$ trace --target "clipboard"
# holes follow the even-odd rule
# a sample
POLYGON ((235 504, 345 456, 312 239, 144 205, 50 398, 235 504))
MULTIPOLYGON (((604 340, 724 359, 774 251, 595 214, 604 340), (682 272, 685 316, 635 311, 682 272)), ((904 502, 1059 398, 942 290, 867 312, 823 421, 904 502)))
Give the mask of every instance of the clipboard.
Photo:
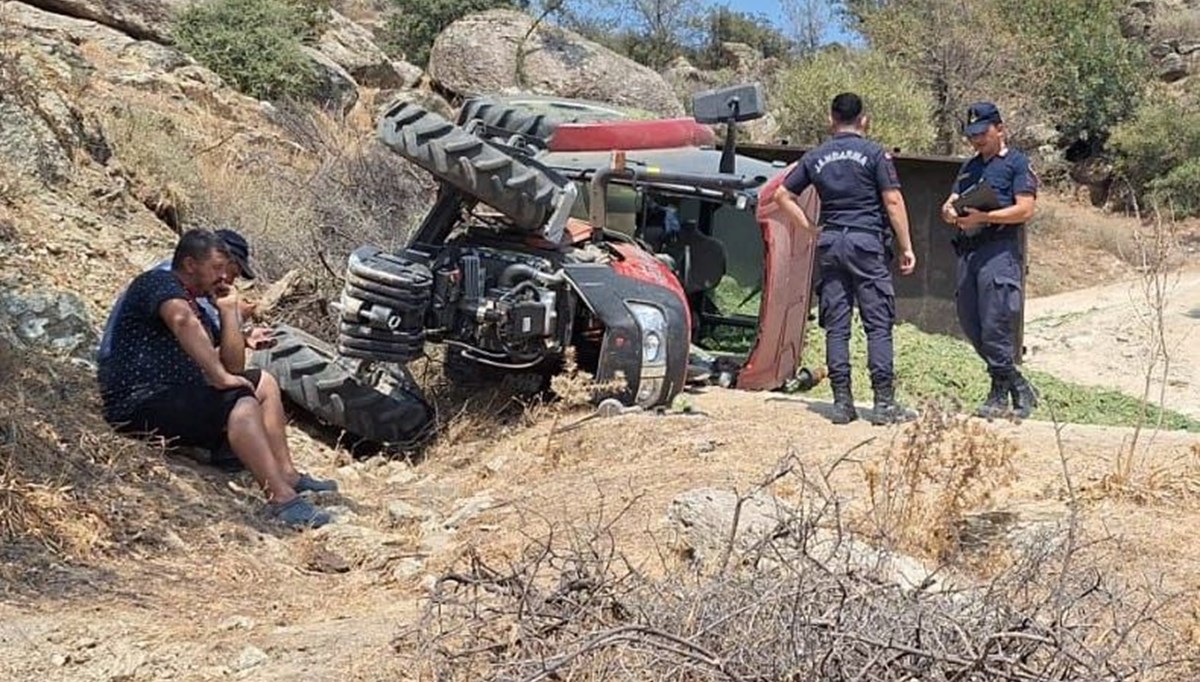
MULTIPOLYGON (((986 179, 982 179, 967 189, 952 202, 952 206, 959 216, 967 216, 967 210, 972 208, 982 211, 989 211, 1001 208, 999 199, 994 189, 986 179)), ((962 233, 969 237, 977 235, 984 226, 978 226, 962 233)))

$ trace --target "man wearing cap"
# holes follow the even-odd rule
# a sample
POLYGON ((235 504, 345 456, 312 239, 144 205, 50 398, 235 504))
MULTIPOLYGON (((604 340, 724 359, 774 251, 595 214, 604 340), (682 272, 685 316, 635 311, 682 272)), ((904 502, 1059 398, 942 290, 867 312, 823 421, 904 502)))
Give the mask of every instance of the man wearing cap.
MULTIPOLYGON (((270 337, 270 330, 262 327, 250 327, 244 322, 254 312, 254 305, 237 297, 232 301, 226 301, 227 305, 237 304, 233 309, 236 313, 237 325, 231 329, 239 334, 226 334, 222 325, 221 312, 211 297, 202 297, 196 301, 202 312, 207 316, 218 333, 219 342, 222 348, 222 358, 230 372, 242 371, 245 367, 245 348, 269 347, 274 342, 270 337)), ((224 294, 237 279, 255 280, 256 275, 250 264, 250 250, 247 240, 237 231, 230 229, 219 229, 214 232, 223 242, 228 252, 227 277, 221 290, 224 294)), ((111 315, 101 337, 98 353, 98 361, 104 361, 112 352, 112 327, 117 317, 115 313, 121 308, 125 297, 123 292, 113 306, 111 315)), ((149 270, 171 271, 172 259, 166 258, 151 266, 149 270)))
POLYGON ((991 382, 989 394, 977 411, 978 416, 991 418, 1003 415, 1011 406, 1014 414, 1023 418, 1029 416, 1037 406, 1036 392, 1016 366, 1017 352, 1014 336, 1023 302, 1023 275, 1022 230, 1034 214, 1038 182, 1027 158, 1022 152, 1006 145, 1006 133, 999 109, 992 102, 977 102, 968 108, 964 134, 977 153, 964 163, 950 194, 942 208, 943 220, 957 228, 953 242, 958 255, 956 300, 958 317, 964 332, 987 367, 991 382), (953 205, 960 195, 983 181, 990 185, 998 198, 999 208, 989 211, 967 208, 960 212, 953 205))
POLYGON ((321 526, 331 521, 330 515, 301 497, 298 493, 336 491, 336 483, 297 472, 286 438, 286 422, 279 385, 269 373, 259 370, 235 371, 227 368, 217 348, 218 333, 212 320, 198 304, 203 297, 214 297, 225 328, 232 326, 237 300, 225 282, 228 275, 229 248, 226 241, 208 230, 190 230, 181 236, 168 271, 153 268, 138 275, 127 289, 121 305, 110 314, 111 344, 110 353, 101 359, 99 377, 105 420, 117 430, 134 436, 158 436, 168 439, 172 445, 198 447, 216 451, 226 446, 253 475, 266 493, 271 514, 291 527, 321 526))
POLYGON ((853 93, 841 93, 832 100, 830 111, 832 138, 805 154, 773 196, 777 204, 804 230, 814 229, 796 199, 810 185, 815 187, 820 199, 820 232, 817 243, 820 279, 817 285, 820 324, 826 331, 826 360, 834 397, 832 421, 841 425, 857 419, 851 388, 850 343, 852 308, 857 301, 868 343, 868 363, 874 395, 873 424, 885 424, 912 418, 911 413, 894 400, 892 331, 895 319, 895 295, 890 268, 892 231, 900 245, 900 273, 913 273, 916 263, 911 241, 905 204, 892 158, 879 144, 864 139, 869 123, 861 98, 853 93))

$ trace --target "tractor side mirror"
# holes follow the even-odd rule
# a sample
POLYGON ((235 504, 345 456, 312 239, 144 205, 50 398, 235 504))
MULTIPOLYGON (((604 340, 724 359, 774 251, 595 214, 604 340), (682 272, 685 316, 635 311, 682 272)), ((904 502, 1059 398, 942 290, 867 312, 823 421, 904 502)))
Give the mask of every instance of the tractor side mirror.
POLYGON ((725 124, 731 122, 743 122, 759 119, 767 113, 762 86, 757 82, 703 91, 693 95, 692 106, 694 119, 699 123, 708 125, 725 124))

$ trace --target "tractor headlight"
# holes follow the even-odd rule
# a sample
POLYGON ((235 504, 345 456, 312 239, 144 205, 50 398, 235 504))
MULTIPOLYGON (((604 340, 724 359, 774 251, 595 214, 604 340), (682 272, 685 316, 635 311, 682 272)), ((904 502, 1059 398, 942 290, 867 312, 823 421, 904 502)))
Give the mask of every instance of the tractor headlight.
POLYGON ((639 382, 635 399, 638 404, 648 407, 655 404, 659 399, 664 386, 667 352, 667 334, 665 313, 659 307, 645 303, 627 302, 628 308, 635 318, 640 333, 642 358, 639 382))
POLYGON ((636 319, 641 335, 642 361, 643 365, 656 365, 664 363, 666 358, 666 322, 664 314, 660 308, 648 304, 631 302, 627 304, 629 309, 636 319))

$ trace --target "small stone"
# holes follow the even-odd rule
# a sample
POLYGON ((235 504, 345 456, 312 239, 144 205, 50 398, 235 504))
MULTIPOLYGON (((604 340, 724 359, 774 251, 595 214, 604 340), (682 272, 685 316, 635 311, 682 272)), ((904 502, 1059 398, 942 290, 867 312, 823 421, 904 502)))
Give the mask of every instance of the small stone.
POLYGON ((508 460, 507 455, 500 455, 491 459, 484 465, 486 470, 490 474, 495 475, 502 471, 508 460))
POLYGON ((420 573, 424 567, 424 562, 414 557, 406 557, 399 560, 392 568, 392 576, 398 580, 402 580, 410 578, 420 573))
POLYGON ((389 519, 393 525, 403 525, 407 523, 424 521, 430 518, 433 514, 428 510, 423 509, 402 501, 394 501, 389 503, 387 508, 389 519))
POLYGON ((252 645, 247 645, 240 653, 237 660, 233 665, 233 670, 238 672, 248 670, 263 664, 269 660, 268 655, 259 648, 252 645))
POLYGON ((99 641, 95 638, 89 637, 85 637, 76 642, 76 647, 80 649, 92 649, 99 645, 99 641))
POLYGON ((57 667, 62 667, 66 665, 70 662, 70 657, 66 655, 60 654, 54 654, 51 658, 51 663, 57 667))
POLYGON ((316 572, 331 574, 345 573, 350 570, 350 566, 346 559, 339 554, 324 547, 317 547, 311 552, 306 563, 307 568, 316 572))
POLYGON ((414 481, 417 477, 415 473, 409 469, 405 469, 396 472, 387 478, 387 484, 394 486, 405 485, 414 481))
POLYGON ((244 630, 251 630, 254 626, 254 621, 246 616, 236 615, 227 619, 217 626, 220 631, 244 630))
POLYGON ((481 494, 461 501, 457 510, 450 515, 443 524, 445 528, 456 528, 494 506, 494 502, 490 496, 485 494, 481 494))

